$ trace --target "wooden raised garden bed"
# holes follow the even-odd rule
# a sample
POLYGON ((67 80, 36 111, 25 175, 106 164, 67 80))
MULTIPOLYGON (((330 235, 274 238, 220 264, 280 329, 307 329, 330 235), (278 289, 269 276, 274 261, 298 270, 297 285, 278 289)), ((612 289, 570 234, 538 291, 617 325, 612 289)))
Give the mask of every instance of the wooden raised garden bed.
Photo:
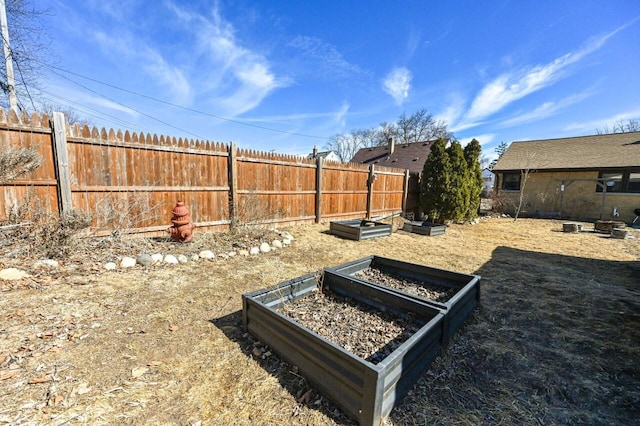
POLYGON ((337 221, 330 222, 330 232, 334 235, 341 237, 358 241, 366 239, 381 237, 391 235, 392 227, 390 224, 368 220, 354 219, 355 220, 337 221))
POLYGON ((446 225, 442 225, 429 222, 413 221, 409 222, 405 222, 403 226, 403 230, 409 232, 430 236, 435 236, 444 234, 446 230, 446 225))
POLYGON ((350 262, 334 267, 325 269, 325 277, 329 277, 333 274, 347 276, 358 281, 380 287, 440 309, 445 313, 445 343, 459 329, 476 308, 480 300, 480 289, 481 277, 476 275, 469 275, 400 261, 377 256, 371 256, 350 262))
POLYGON ((267 345, 282 358, 293 365, 322 392, 363 425, 378 425, 402 399, 442 349, 444 317, 442 311, 413 299, 386 289, 334 274, 310 274, 282 283, 278 286, 243 295, 243 321, 245 329, 258 340, 267 345), (322 299, 322 303, 345 303, 345 299, 350 301, 349 305, 361 306, 362 315, 376 315, 379 319, 391 314, 397 319, 388 323, 394 325, 399 319, 413 324, 413 328, 406 328, 401 339, 394 339, 375 351, 372 356, 359 356, 309 328, 315 323, 324 322, 332 327, 347 326, 355 333, 357 327, 356 322, 335 321, 334 316, 316 318, 321 310, 309 309, 308 305, 298 310, 294 305, 315 298, 322 299), (314 319, 305 326, 289 317, 288 311, 304 311, 298 316, 315 315, 314 319))

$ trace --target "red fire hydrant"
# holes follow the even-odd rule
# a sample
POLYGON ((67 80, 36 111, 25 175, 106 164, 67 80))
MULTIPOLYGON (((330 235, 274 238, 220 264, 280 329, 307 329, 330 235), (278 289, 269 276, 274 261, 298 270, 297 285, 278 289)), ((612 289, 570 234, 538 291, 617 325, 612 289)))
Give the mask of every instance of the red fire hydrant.
POLYGON ((166 230, 171 236, 172 241, 189 242, 192 240, 192 233, 195 226, 191 221, 188 208, 185 205, 183 201, 178 201, 176 205, 172 211, 173 215, 171 222, 174 224, 166 230))

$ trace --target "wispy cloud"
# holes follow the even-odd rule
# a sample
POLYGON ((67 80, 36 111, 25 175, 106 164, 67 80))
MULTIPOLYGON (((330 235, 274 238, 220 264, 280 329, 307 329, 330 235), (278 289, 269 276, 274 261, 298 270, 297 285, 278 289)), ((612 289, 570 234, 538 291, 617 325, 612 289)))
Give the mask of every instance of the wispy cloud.
POLYGON ((124 106, 120 104, 106 99, 94 96, 85 96, 84 99, 86 103, 92 104, 98 106, 104 107, 113 110, 123 112, 133 117, 138 117, 140 114, 136 111, 128 107, 124 106))
POLYGON ((564 128, 565 131, 570 132, 580 132, 593 133, 598 129, 603 129, 606 125, 610 127, 622 121, 625 121, 631 119, 636 119, 640 118, 640 106, 636 109, 617 114, 609 117, 582 122, 575 122, 568 125, 564 128))
POLYGON ((435 114, 434 118, 437 120, 441 120, 446 122, 449 126, 450 130, 454 132, 461 129, 453 128, 454 124, 458 122, 459 118, 464 114, 466 107, 464 97, 454 94, 449 96, 448 106, 443 110, 435 114))
POLYGON ((500 123, 501 127, 510 127, 536 121, 550 116, 568 107, 585 99, 591 95, 591 93, 586 92, 581 94, 577 94, 567 97, 556 102, 552 101, 546 102, 540 105, 533 110, 516 116, 500 123))
POLYGON ((492 133, 487 133, 485 134, 473 135, 473 136, 461 139, 460 142, 464 145, 465 145, 471 141, 472 139, 476 139, 482 146, 489 144, 494 140, 496 135, 492 133))
POLYGON ((87 105, 91 105, 108 109, 114 111, 122 112, 133 118, 136 118, 140 116, 139 112, 129 107, 103 97, 90 93, 73 86, 69 86, 67 82, 62 84, 54 84, 46 90, 47 92, 57 99, 61 101, 66 105, 72 106, 87 105), (58 94, 63 94, 63 96, 57 95, 58 94))
POLYGON ((338 125, 342 128, 345 127, 346 123, 346 117, 349 111, 350 107, 349 103, 345 102, 344 102, 340 108, 339 110, 334 113, 332 118, 332 122, 338 125))
POLYGON ((256 117, 248 117, 243 119, 244 121, 251 122, 286 122, 316 119, 329 119, 334 122, 338 122, 342 121, 350 108, 349 104, 344 102, 337 111, 317 112, 300 113, 281 115, 272 115, 256 117))
POLYGON ((575 63, 604 46, 609 39, 632 23, 633 21, 618 28, 611 32, 591 39, 575 52, 568 53, 546 64, 537 65, 501 75, 486 85, 474 99, 465 117, 465 121, 476 121, 487 117, 501 110, 511 103, 552 84, 564 76, 564 72, 568 66, 575 63))
POLYGON ((408 69, 404 67, 396 67, 386 77, 383 82, 383 90, 394 98, 395 102, 400 106, 408 96, 411 85, 412 75, 408 69))
POLYGON ((101 32, 95 32, 93 36, 103 50, 116 54, 128 61, 126 62, 144 64, 143 68, 157 85, 164 88, 172 98, 171 101, 178 102, 183 104, 188 103, 192 96, 191 87, 183 72, 177 67, 170 65, 162 56, 159 52, 147 45, 141 40, 134 35, 125 33, 118 36, 101 32))
POLYGON ((205 66, 201 71, 200 78, 204 77, 208 86, 205 95, 210 97, 209 101, 224 108, 223 113, 229 116, 239 115, 256 107, 265 98, 276 89, 288 85, 287 80, 278 79, 271 70, 268 60, 262 55, 242 45, 235 37, 235 29, 232 24, 223 19, 216 3, 209 17, 193 14, 181 9, 176 5, 171 5, 179 22, 195 36, 198 44, 198 51, 203 55, 200 66, 205 66))
POLYGON ((298 50, 304 58, 305 65, 313 67, 313 72, 334 78, 344 78, 352 76, 355 74, 367 73, 358 66, 348 62, 338 50, 334 46, 327 43, 320 38, 307 36, 297 36, 288 43, 289 46, 298 50))

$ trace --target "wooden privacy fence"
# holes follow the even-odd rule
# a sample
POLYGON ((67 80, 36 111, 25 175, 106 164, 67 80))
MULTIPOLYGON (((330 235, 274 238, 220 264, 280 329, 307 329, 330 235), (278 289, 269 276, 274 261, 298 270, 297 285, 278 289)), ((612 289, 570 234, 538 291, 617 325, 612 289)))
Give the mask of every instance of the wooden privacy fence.
POLYGON ((93 228, 97 233, 117 230, 129 232, 152 232, 164 230, 170 223, 172 208, 178 200, 184 201, 190 209, 192 221, 200 227, 215 228, 244 223, 303 223, 400 213, 406 207, 409 178, 407 170, 348 163, 336 163, 285 155, 239 149, 235 143, 227 144, 145 134, 67 125, 62 113, 53 113, 53 118, 39 114, 17 116, 12 110, 7 114, 0 109, 0 143, 6 146, 35 148, 43 160, 42 165, 34 171, 2 186, 0 197, 0 220, 5 223, 19 221, 23 212, 35 207, 54 213, 80 210, 91 214, 93 228))

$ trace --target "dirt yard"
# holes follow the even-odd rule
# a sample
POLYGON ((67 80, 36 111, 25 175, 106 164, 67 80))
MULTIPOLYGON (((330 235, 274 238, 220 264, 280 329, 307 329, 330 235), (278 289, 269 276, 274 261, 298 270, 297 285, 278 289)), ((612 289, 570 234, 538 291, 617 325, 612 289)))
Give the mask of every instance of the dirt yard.
POLYGON ((227 251, 243 245, 226 233, 215 237, 196 232, 192 245, 181 246, 156 239, 137 241, 120 251, 111 244, 93 242, 60 260, 60 268, 31 270, 34 259, 17 257, 15 248, 3 247, 0 268, 17 267, 30 271, 32 277, 0 284, 0 424, 20 424, 315 425, 352 424, 337 407, 307 383, 296 367, 285 364, 273 352, 242 330, 241 295, 317 270, 373 254, 482 276, 481 305, 386 421, 387 425, 440 424, 635 424, 640 415, 640 231, 632 230, 633 237, 622 240, 591 232, 563 234, 561 221, 490 219, 475 225, 452 225, 443 236, 429 237, 398 231, 386 238, 356 242, 330 236, 328 224, 287 228, 295 238, 290 247, 257 256, 201 261, 173 266, 136 267, 128 271, 104 271, 102 264, 126 253, 195 253, 208 246, 227 251))

